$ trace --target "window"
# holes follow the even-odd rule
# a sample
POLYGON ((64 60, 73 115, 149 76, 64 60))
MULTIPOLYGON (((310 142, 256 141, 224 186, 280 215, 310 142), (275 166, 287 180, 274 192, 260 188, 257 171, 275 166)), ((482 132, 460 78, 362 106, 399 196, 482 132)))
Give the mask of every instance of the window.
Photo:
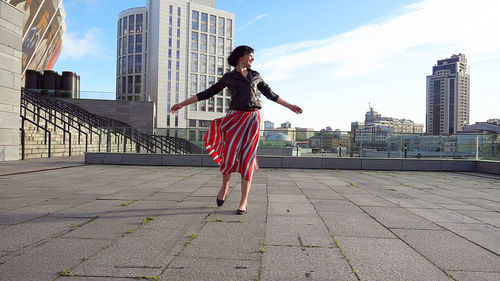
POLYGON ((181 19, 179 18, 177 18, 177 27, 180 27, 181 23, 181 19))
POLYGON ((191 93, 197 93, 198 90, 197 85, 198 76, 195 74, 191 74, 191 93))
POLYGON ((136 34, 135 37, 136 44, 135 49, 136 53, 141 53, 142 51, 142 34, 136 34))
POLYGON ((217 47, 217 54, 221 56, 224 56, 224 38, 220 37, 218 38, 217 47))
POLYGON ((132 74, 134 70, 133 67, 134 69, 134 56, 130 55, 129 57, 128 55, 128 72, 126 73, 131 74, 132 74))
POLYGON ((199 120, 199 127, 203 127, 207 128, 210 127, 211 121, 212 120, 199 120))
POLYGON ((172 36, 172 27, 169 27, 169 36, 172 36))
POLYGON ((128 17, 124 17, 123 20, 123 35, 126 35, 127 34, 128 22, 128 17))
POLYGON ((141 14, 137 14, 136 17, 136 32, 142 32, 143 19, 143 15, 141 14))
POLYGON ((141 93, 141 89, 142 85, 141 80, 141 75, 136 75, 135 78, 135 92, 136 94, 141 93))
POLYGON ((232 50, 232 41, 231 39, 227 39, 226 42, 226 56, 229 56, 232 50))
MULTIPOLYGON (((190 130, 189 131, 189 140, 191 141, 195 141, 196 139, 196 131, 190 130)), ((192 127, 191 125, 190 127, 192 127)))
POLYGON ((216 25, 217 17, 213 15, 210 15, 210 33, 212 34, 216 34, 216 25))
POLYGON ((209 59, 209 74, 210 74, 214 75, 215 73, 215 58, 214 56, 210 56, 209 59))
POLYGON ((173 17, 171 16, 169 16, 169 25, 171 26, 173 21, 173 17))
POLYGON ((221 98, 217 98, 217 112, 223 112, 223 100, 225 99, 221 98))
POLYGON ((126 74, 127 68, 127 57, 123 57, 122 60, 122 73, 120 74, 126 74))
POLYGON ((217 60, 217 75, 223 75, 224 71, 224 59, 220 57, 218 57, 217 60))
POLYGON ((173 12, 173 7, 171 4, 169 7, 169 13, 172 14, 173 12))
POLYGON ((134 15, 130 15, 129 18, 129 33, 134 33, 135 30, 134 15))
POLYGON ((180 48, 180 41, 178 38, 176 42, 177 43, 176 47, 179 48, 180 48))
POLYGON ((191 50, 194 51, 198 51, 198 32, 192 32, 191 45, 191 50))
POLYGON ((200 106, 200 111, 206 111, 206 100, 204 100, 198 103, 200 106))
POLYGON ((121 75, 121 63, 122 59, 120 58, 118 58, 117 65, 117 74, 120 75, 121 75))
POLYGON ((195 53, 191 53, 191 71, 194 72, 198 72, 198 54, 195 53))
POLYGON ((213 76, 209 76, 208 79, 208 85, 211 86, 215 83, 215 77, 213 76))
POLYGON ((133 89, 133 76, 128 76, 127 79, 127 91, 128 93, 132 93, 133 89))
POLYGON ((194 30, 198 30, 199 16, 199 12, 197 11, 192 11, 192 29, 194 30))
POLYGON ((207 32, 208 18, 208 14, 204 13, 202 13, 201 16, 201 27, 200 25, 201 31, 206 32, 207 32))
POLYGON ((196 120, 190 119, 189 122, 189 127, 196 127, 196 122, 197 124, 196 120))
POLYGON ((206 88, 207 77, 204 75, 200 75, 199 87, 199 91, 204 91, 207 87, 206 88))
POLYGON ((123 47, 122 51, 123 51, 122 55, 126 55, 127 53, 128 43, 127 45, 128 41, 126 35, 123 39, 123 47))
POLYGON ((207 73, 207 55, 202 55, 204 54, 200 55, 200 72, 203 73, 207 73))
POLYGON ((215 99, 214 97, 210 97, 208 100, 208 111, 210 112, 214 112, 215 99))
POLYGON ((168 40, 169 44, 168 45, 170 49, 172 46, 172 38, 169 38, 169 42, 168 40))
POLYGON ((126 93, 126 87, 127 85, 126 80, 126 76, 124 76, 120 79, 122 79, 121 86, 122 84, 122 91, 121 89, 122 94, 125 93, 126 93))
POLYGON ((201 37, 200 40, 200 52, 208 53, 207 52, 207 34, 205 34, 201 33, 200 36, 201 37))
POLYGON ((140 73, 142 70, 142 56, 140 55, 136 55, 135 58, 135 73, 140 73))
POLYGON ((180 29, 177 29, 177 37, 180 37, 180 29))
POLYGON ((122 19, 119 19, 118 27, 118 31, 117 31, 119 36, 122 36, 122 19))
POLYGON ((119 39, 118 48, 118 56, 121 56, 122 54, 122 38, 119 39))
POLYGON ((177 12, 178 17, 182 16, 181 15, 181 9, 182 8, 178 7, 177 12))
POLYGON ((225 26, 225 19, 221 17, 219 17, 218 28, 218 35, 224 36, 225 26))
POLYGON ((215 54, 216 52, 216 37, 214 36, 210 36, 209 47, 209 53, 211 54, 215 54))
POLYGON ((130 54, 134 53, 134 36, 132 35, 128 37, 128 53, 130 54))
POLYGON ((227 19, 226 32, 226 36, 228 37, 232 37, 232 21, 231 19, 227 19))

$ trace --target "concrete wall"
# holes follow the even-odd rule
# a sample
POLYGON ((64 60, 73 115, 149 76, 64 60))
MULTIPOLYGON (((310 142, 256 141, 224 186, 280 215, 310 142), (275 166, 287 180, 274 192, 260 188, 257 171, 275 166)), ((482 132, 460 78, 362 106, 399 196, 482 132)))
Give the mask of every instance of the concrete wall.
POLYGON ((22 38, 23 20, 24 16, 23 12, 4 2, 0 1, 0 79, 0 161, 15 160, 19 160, 20 132, 19 134, 20 122, 20 102, 21 80, 22 38))
MULTIPOLYGON (((261 168, 283 168, 306 169, 333 169, 356 170, 381 170, 404 171, 443 171, 466 172, 483 172, 495 174, 500 174, 500 162, 490 161, 463 160, 437 159, 381 159, 359 158, 338 158, 304 157, 264 156, 258 156, 258 163, 261 168)), ((85 153, 85 164, 108 164, 131 165, 150 165, 181 166, 216 167, 215 162, 211 159, 209 155, 183 155, 161 154, 139 154, 105 153, 85 153)))
POLYGON ((74 104, 92 113, 111 118, 124 122, 136 128, 146 128, 151 129, 153 126, 154 102, 134 101, 99 100, 91 99, 61 99, 62 100, 74 104))

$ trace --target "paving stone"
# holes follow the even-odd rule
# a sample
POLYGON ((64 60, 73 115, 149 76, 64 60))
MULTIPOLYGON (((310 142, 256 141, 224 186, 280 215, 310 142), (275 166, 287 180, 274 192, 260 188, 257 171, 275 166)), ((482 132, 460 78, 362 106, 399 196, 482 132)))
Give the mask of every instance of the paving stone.
POLYGON ((52 213, 72 207, 71 205, 37 205, 33 206, 30 206, 10 211, 0 213, 0 224, 9 225, 21 223, 27 221, 45 216, 52 213))
POLYGON ((475 224, 453 223, 439 223, 440 225, 449 230, 473 242, 487 249, 500 255, 500 230, 497 228, 487 224, 475 224))
POLYGON ((80 263, 83 258, 90 256, 106 246, 107 241, 74 239, 65 239, 60 238, 53 239, 42 245, 28 249, 20 255, 15 257, 0 265, 0 280, 12 281, 15 280, 28 280, 32 281, 43 280, 51 280, 57 277, 60 271, 67 270, 80 263))
POLYGON ((45 201, 47 199, 39 198, 10 198, 8 199, 4 199, 0 200, 0 213, 1 211, 2 210, 12 210, 38 204, 45 201))
POLYGON ((328 247, 333 247, 334 243, 330 236, 328 231, 321 220, 317 216, 313 217, 294 217, 270 216, 268 218, 266 234, 266 243, 273 245, 317 246, 328 247))
POLYGON ((120 208, 121 204, 125 203, 128 201, 118 200, 95 200, 88 203, 66 209, 66 210, 61 211, 51 214, 51 217, 85 217, 90 218, 102 215, 114 209, 120 208))
POLYGON ((362 209, 367 212, 370 216, 374 217, 376 220, 387 228, 395 228, 418 229, 429 229, 442 230, 442 228, 436 224, 417 215, 403 208, 397 207, 364 207, 363 205, 362 209))
POLYGON ((340 200, 330 200, 316 199, 312 199, 310 200, 316 210, 321 213, 321 212, 326 211, 337 212, 335 211, 342 212, 363 212, 361 208, 360 208, 351 202, 347 200, 344 199, 340 200))
POLYGON ((279 203, 309 203, 308 199, 303 195, 299 195, 279 194, 270 194, 269 197, 269 202, 270 204, 279 203))
POLYGON ((316 216, 317 214, 315 208, 311 204, 289 203, 273 203, 269 208, 269 216, 290 216, 294 217, 299 216, 316 216))
POLYGON ((89 220, 85 218, 40 218, 31 221, 16 225, 6 227, 0 230, 0 250, 5 251, 15 251, 48 238, 75 228, 78 225, 83 224, 89 220))
POLYGON ((441 222, 451 222, 474 223, 480 223, 480 221, 476 220, 460 214, 456 212, 451 210, 437 209, 421 209, 411 208, 408 210, 428 220, 436 223, 441 222))
POLYGON ((496 281, 500 280, 500 273, 498 272, 476 272, 456 271, 449 271, 449 274, 453 276, 456 279, 462 281, 496 281))
POLYGON ((238 280, 244 280, 253 281, 258 279, 258 274, 260 263, 260 261, 230 259, 196 258, 176 257, 172 263, 162 275, 160 280, 167 280, 178 281, 187 280, 206 280, 221 281, 225 280, 229 281, 238 280))
POLYGON ((146 269, 147 272, 139 272, 139 274, 158 275, 161 271, 172 259, 175 254, 179 252, 183 245, 185 234, 177 230, 163 231, 161 232, 141 229, 129 234, 118 240, 116 244, 98 253, 74 269, 73 272, 78 275, 91 276, 125 276, 123 275, 114 275, 129 272, 126 276, 131 277, 138 276, 137 269, 146 269))
POLYGON ((408 208, 422 208, 439 209, 440 207, 441 206, 431 203, 418 199, 395 198, 385 198, 386 200, 391 202, 401 207, 408 208))
POLYGON ((400 240, 398 239, 372 238, 340 237, 336 237, 347 256, 351 264, 357 272, 362 280, 382 280, 386 281, 413 280, 418 281, 425 280, 442 281, 447 280, 451 281, 452 279, 447 277, 446 274, 400 240))
POLYGON ((344 196, 355 204, 359 206, 376 206, 389 207, 394 206, 394 204, 390 202, 378 197, 374 195, 364 194, 345 194, 344 196))
POLYGON ((262 276, 260 280, 269 280, 273 281, 286 280, 336 280, 341 281, 358 280, 338 249, 336 248, 309 248, 282 246, 266 246, 263 258, 262 272, 262 276))
POLYGON ((338 193, 330 189, 304 189, 302 190, 308 199, 343 199, 343 197, 338 193))
POLYGON ((173 201, 182 200, 186 198, 190 193, 188 192, 157 192, 159 193, 155 193, 148 197, 146 196, 142 199, 147 200, 155 200, 164 201, 168 200, 173 201))
POLYGON ((331 232, 336 236, 372 237, 381 237, 392 238, 395 236, 382 225, 366 214, 359 212, 321 212, 320 214, 323 220, 326 224, 331 232))
POLYGON ((393 231, 403 240, 429 260, 444 270, 456 270, 473 271, 494 272, 500 270, 500 258, 496 255, 448 231, 420 230, 408 230, 398 229, 393 231))
MULTIPOLYGON (((198 232, 196 238, 192 240, 186 248, 181 252, 181 256, 186 257, 213 258, 236 259, 243 259, 256 261, 260 260, 260 248, 264 240, 264 225, 252 223, 227 223, 209 222, 198 232)), ((184 238, 188 241, 189 234, 184 238)))

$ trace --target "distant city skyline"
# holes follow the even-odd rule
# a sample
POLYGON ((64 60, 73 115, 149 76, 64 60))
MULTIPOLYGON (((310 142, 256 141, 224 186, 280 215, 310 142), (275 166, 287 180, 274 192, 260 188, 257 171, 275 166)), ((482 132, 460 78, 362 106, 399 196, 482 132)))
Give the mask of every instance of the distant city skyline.
MULTIPOLYGON (((431 74, 432 67, 437 60, 461 53, 467 56, 471 74, 470 103, 470 124, 498 117, 500 84, 494 83, 500 70, 500 38, 491 34, 500 34, 500 24, 496 13, 500 8, 500 2, 491 0, 465 1, 422 0, 346 1, 309 1, 306 6, 293 1, 278 0, 274 1, 254 0, 250 6, 248 0, 217 0, 217 8, 236 14, 234 45, 248 44, 256 48, 254 69, 261 72, 274 91, 288 100, 301 106, 304 110, 304 114, 296 115, 266 100, 262 119, 272 121, 278 124, 288 120, 296 127, 307 127, 319 130, 328 126, 348 131, 352 121, 359 120, 367 110, 369 102, 386 116, 412 120, 417 123, 425 123, 426 99, 426 76, 431 74), (318 18, 332 19, 327 24, 318 18)), ((128 8, 144 6, 146 1, 100 1, 87 0, 76 3, 71 1, 65 2, 67 27, 66 40, 55 69, 60 72, 67 70, 81 74, 81 88, 82 98, 114 99, 116 58, 116 24, 119 12, 128 8), (107 92, 100 94, 87 91, 107 92)))

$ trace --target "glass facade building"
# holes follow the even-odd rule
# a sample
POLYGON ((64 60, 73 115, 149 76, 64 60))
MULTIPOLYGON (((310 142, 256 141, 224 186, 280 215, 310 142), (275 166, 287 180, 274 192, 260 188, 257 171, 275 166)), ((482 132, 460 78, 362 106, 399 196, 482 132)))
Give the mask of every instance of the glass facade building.
MULTIPOLYGON (((175 115, 169 114, 170 107, 179 102, 207 88, 221 78, 224 73, 231 70, 226 59, 233 48, 234 14, 216 9, 214 0, 170 0, 166 1, 148 0, 146 7, 134 8, 121 12, 117 24, 118 33, 117 40, 117 77, 116 84, 117 100, 145 100, 155 102, 155 127, 160 128, 181 128, 192 127, 207 130, 211 119, 222 117, 228 112, 230 99, 229 93, 222 92, 210 99, 184 108, 175 115)), ((198 140, 203 133, 193 132, 190 138, 198 140)))
POLYGON ((455 134, 460 131, 469 124, 470 90, 470 77, 466 59, 464 54, 458 54, 442 60, 438 60, 437 64, 433 66, 432 75, 427 76, 426 95, 426 133, 435 135, 446 134, 455 134))

